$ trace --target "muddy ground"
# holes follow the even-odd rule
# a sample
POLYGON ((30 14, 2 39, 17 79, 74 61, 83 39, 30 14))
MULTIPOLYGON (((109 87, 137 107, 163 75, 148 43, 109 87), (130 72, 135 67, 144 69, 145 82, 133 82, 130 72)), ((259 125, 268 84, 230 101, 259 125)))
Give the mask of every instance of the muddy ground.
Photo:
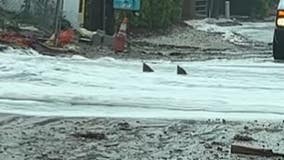
POLYGON ((152 34, 140 34, 136 35, 130 34, 128 48, 124 53, 114 53, 110 46, 96 46, 83 43, 77 44, 81 48, 76 52, 80 55, 90 58, 111 57, 115 58, 128 59, 155 60, 184 61, 219 59, 238 59, 258 57, 262 58, 272 57, 272 44, 263 42, 251 41, 240 35, 234 35, 238 38, 242 40, 242 42, 235 43, 224 39, 224 35, 221 33, 213 33, 197 30, 189 26, 184 25, 182 26, 174 26, 173 29, 167 31, 161 34, 154 33, 152 34))
MULTIPOLYGON (((169 120, 147 119, 129 119, 93 118, 32 117, 2 114, 0 117, 0 160, 119 160, 134 160, 138 159, 145 160, 192 160, 241 159, 245 160, 254 159, 265 160, 270 159, 274 160, 283 159, 282 157, 259 157, 244 155, 239 155, 231 154, 230 149, 233 143, 238 142, 251 144, 265 148, 272 148, 274 151, 284 153, 284 141, 283 137, 284 131, 284 122, 261 122, 257 121, 249 122, 234 122, 223 120, 193 121, 195 120, 169 120)), ((126 59, 159 60, 183 61, 217 59, 238 59, 258 57, 272 57, 271 48, 271 44, 247 41, 242 45, 237 45, 224 40, 221 33, 210 33, 195 30, 189 27, 180 26, 171 31, 167 34, 161 35, 154 35, 147 37, 131 37, 129 45, 131 46, 127 52, 116 54, 110 48, 90 45, 86 44, 80 44, 81 48, 78 54, 89 58, 110 57, 126 59)))
POLYGON ((266 160, 280 160, 284 157, 262 157, 243 155, 231 154, 230 148, 233 143, 240 143, 251 144, 263 148, 269 148, 275 151, 284 153, 284 140, 283 136, 284 132, 284 122, 260 122, 256 121, 248 122, 237 122, 222 120, 209 120, 205 121, 183 120, 134 119, 96 118, 89 118, 29 117, 13 115, 6 115, 2 114, 0 120, 0 159, 7 160, 111 160, 133 160, 137 159, 166 160, 195 160, 238 159, 247 160, 251 159, 266 160))

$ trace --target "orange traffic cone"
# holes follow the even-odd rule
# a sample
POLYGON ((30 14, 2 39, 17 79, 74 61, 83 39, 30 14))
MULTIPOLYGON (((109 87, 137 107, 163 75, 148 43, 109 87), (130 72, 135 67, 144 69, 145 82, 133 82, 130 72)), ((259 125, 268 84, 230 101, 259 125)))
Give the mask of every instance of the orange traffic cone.
POLYGON ((124 19, 120 27, 120 29, 118 33, 119 34, 126 36, 127 36, 127 32, 126 34, 127 30, 128 18, 124 18, 124 19))
POLYGON ((123 22, 122 23, 118 32, 114 35, 113 48, 116 53, 119 52, 123 52, 127 46, 127 30, 128 18, 124 18, 123 22))

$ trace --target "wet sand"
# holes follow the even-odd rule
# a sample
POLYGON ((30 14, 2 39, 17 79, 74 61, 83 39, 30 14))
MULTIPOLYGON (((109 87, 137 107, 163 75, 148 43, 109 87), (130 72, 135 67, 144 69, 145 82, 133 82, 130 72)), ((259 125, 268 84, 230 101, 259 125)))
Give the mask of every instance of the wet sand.
POLYGON ((159 160, 184 160, 188 159, 192 160, 223 159, 240 159, 244 160, 253 159, 265 160, 270 159, 274 160, 283 159, 283 157, 259 157, 244 155, 235 155, 230 153, 230 149, 232 144, 237 142, 250 144, 261 147, 272 149, 276 152, 284 153, 284 123, 281 121, 276 122, 261 121, 241 122, 221 120, 193 121, 195 120, 166 120, 156 119, 88 118, 39 117, 37 117, 1 114, 0 123, 0 160, 7 160, 98 160, 126 160, 144 159, 159 160))

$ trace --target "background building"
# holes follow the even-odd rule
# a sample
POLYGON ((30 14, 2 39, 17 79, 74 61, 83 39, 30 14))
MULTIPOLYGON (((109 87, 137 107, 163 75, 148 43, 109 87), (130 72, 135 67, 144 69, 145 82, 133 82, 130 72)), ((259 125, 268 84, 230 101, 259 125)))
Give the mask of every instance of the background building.
POLYGON ((276 0, 184 0, 183 5, 183 13, 182 15, 184 19, 201 18, 211 17, 215 18, 224 16, 225 10, 225 3, 226 1, 230 1, 230 10, 231 15, 236 16, 246 16, 259 17, 263 17, 268 16, 269 12, 278 1, 276 0))

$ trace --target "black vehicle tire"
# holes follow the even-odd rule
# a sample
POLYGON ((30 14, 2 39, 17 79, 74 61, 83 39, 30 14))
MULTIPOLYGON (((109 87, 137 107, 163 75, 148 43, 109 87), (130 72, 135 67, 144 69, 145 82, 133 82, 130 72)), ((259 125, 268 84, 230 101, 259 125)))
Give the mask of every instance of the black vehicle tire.
POLYGON ((275 60, 284 60, 284 47, 282 47, 280 43, 277 41, 276 36, 274 36, 273 45, 273 56, 275 60))

